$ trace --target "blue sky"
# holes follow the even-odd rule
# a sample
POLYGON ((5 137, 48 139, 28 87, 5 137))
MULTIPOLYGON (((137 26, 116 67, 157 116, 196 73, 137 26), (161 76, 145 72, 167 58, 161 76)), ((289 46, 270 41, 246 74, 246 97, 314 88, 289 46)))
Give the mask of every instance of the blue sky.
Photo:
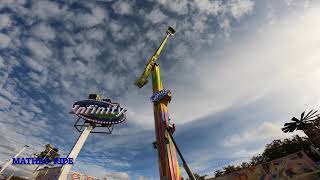
MULTIPOLYGON (((101 177, 106 176, 110 179, 158 179, 158 170, 156 152, 151 146, 155 138, 154 131, 152 105, 149 100, 151 93, 150 83, 141 90, 132 84, 143 70, 145 64, 157 47, 164 35, 168 25, 173 26, 177 31, 176 36, 168 42, 160 58, 161 69, 164 86, 172 91, 173 97, 169 107, 170 116, 177 128, 175 135, 178 144, 194 172, 212 175, 214 170, 226 164, 243 162, 254 155, 262 152, 264 145, 273 139, 291 136, 280 131, 284 122, 305 110, 318 107, 320 103, 317 83, 320 79, 320 48, 319 3, 315 1, 293 0, 275 0, 265 1, 243 0, 175 0, 117 1, 109 0, 91 1, 2 0, 0 6, 0 161, 4 162, 25 144, 32 146, 23 154, 27 156, 43 149, 43 145, 51 143, 60 148, 63 157, 67 155, 79 134, 73 127, 75 117, 69 114, 72 102, 86 98, 89 93, 97 93, 120 103, 127 108, 127 122, 117 126, 112 135, 107 136, 91 134, 79 155, 73 170, 101 177)), ((14 167, 26 175, 35 167, 14 167)), ((182 175, 187 176, 182 168, 182 175)))

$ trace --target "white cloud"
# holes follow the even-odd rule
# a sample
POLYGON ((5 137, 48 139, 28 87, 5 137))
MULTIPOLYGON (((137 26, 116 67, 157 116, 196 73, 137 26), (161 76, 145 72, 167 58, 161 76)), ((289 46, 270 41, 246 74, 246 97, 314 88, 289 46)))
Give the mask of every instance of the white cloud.
POLYGON ((99 52, 98 48, 91 44, 87 43, 82 43, 80 44, 75 47, 75 51, 78 56, 83 58, 88 61, 94 61, 96 57, 99 53, 99 52))
POLYGON ((27 2, 24 0, 2 0, 2 3, 6 5, 16 4, 23 5, 27 2))
POLYGON ((292 0, 284 0, 284 1, 288 7, 289 5, 290 7, 290 4, 294 1, 292 0))
POLYGON ((76 19, 75 23, 79 25, 79 26, 83 26, 88 28, 91 27, 104 23, 104 21, 108 19, 108 15, 106 10, 98 6, 89 6, 91 9, 91 13, 80 13, 76 15, 76 19))
POLYGON ((0 56, 0 68, 5 68, 5 66, 3 58, 0 56))
POLYGON ((97 29, 93 28, 95 29, 91 29, 86 32, 86 35, 89 40, 102 41, 103 41, 105 37, 105 33, 103 29, 97 29))
MULTIPOLYGON (((0 152, 10 152, 10 155, 6 154, 0 153, 0 159, 7 159, 11 157, 16 153, 26 144, 31 147, 27 148, 21 156, 30 157, 32 153, 39 151, 45 143, 43 137, 47 135, 47 119, 42 117, 37 117, 37 121, 34 120, 34 113, 29 111, 24 111, 22 105, 16 103, 15 105, 10 107, 10 110, 6 109, 1 109, 5 111, 0 111, 0 116, 7 121, 0 121, 0 131, 2 132, 0 136, 0 144, 6 146, 0 146, 0 152), (26 131, 26 129, 32 129, 32 131, 26 131), (40 136, 37 135, 41 135, 41 139, 40 136)), ((32 170, 34 170, 35 166, 17 166, 16 169, 17 172, 16 175, 31 175, 32 170)), ((28 99, 28 103, 34 105, 34 102, 30 99, 28 99)), ((23 102, 27 99, 24 98, 20 98, 20 102, 23 102)), ((13 170, 10 167, 7 172, 13 170)))
MULTIPOLYGON (((171 1, 167 0, 161 0, 158 2, 168 9, 180 15, 187 14, 188 14, 189 11, 188 8, 189 5, 191 9, 197 9, 200 14, 203 14, 217 16, 220 14, 227 14, 225 13, 231 14, 234 18, 238 19, 252 11, 254 7, 254 1, 250 0, 232 0, 224 2, 220 0, 211 1, 209 0, 197 0, 193 1, 181 0, 175 0, 171 1)), ((191 14, 194 15, 196 14, 191 14)))
POLYGON ((114 34, 118 33, 121 29, 121 25, 117 22, 116 21, 112 21, 107 25, 109 25, 111 32, 114 34))
POLYGON ((37 37, 43 40, 54 40, 56 36, 55 30, 53 28, 46 24, 42 23, 36 26, 32 29, 32 34, 37 37))
POLYGON ((133 3, 130 1, 116 1, 112 6, 113 9, 115 13, 123 15, 128 15, 133 13, 132 10, 133 12, 133 7, 132 9, 133 3))
MULTIPOLYGON (((224 48, 219 50, 219 54, 204 53, 199 57, 193 57, 184 61, 188 63, 181 64, 174 68, 168 76, 175 77, 175 83, 169 84, 173 91, 173 100, 170 105, 173 119, 177 122, 186 122, 206 116, 210 114, 230 107, 236 104, 246 104, 263 97, 270 96, 274 98, 273 108, 279 108, 286 112, 293 108, 296 109, 311 105, 319 102, 318 91, 316 87, 313 83, 319 81, 319 64, 317 59, 320 58, 317 33, 320 27, 317 22, 319 14, 315 8, 299 16, 288 17, 272 25, 268 25, 261 27, 262 31, 255 34, 251 33, 246 40, 239 42, 234 41, 224 46, 224 48), (197 60, 196 65, 192 67, 193 59, 199 59, 206 60, 201 62, 197 60), (302 92, 301 87, 303 83, 304 88, 302 92), (287 106, 281 106, 284 102, 287 106), (192 65, 188 68, 189 62, 192 65)), ((210 52, 210 47, 205 51, 210 52)))
POLYGON ((29 110, 36 113, 41 113, 42 112, 41 107, 40 109, 37 105, 33 104, 30 104, 28 107, 29 110))
POLYGON ((10 27, 12 23, 10 16, 11 15, 6 14, 2 14, 1 16, 0 14, 0 28, 3 28, 10 27))
POLYGON ((62 9, 60 9, 58 4, 54 2, 50 1, 43 0, 41 1, 34 1, 36 2, 32 4, 32 11, 31 11, 34 15, 34 17, 42 19, 55 18, 57 18, 63 15, 63 13, 62 9))
POLYGON ((31 51, 34 56, 41 59, 45 59, 50 57, 51 55, 52 57, 52 51, 46 46, 47 45, 43 43, 34 39, 31 38, 27 40, 26 45, 30 51, 31 51))
POLYGON ((143 176, 140 176, 139 175, 138 180, 151 180, 151 178, 143 176))
POLYGON ((188 1, 186 0, 160 0, 159 3, 163 5, 170 10, 180 15, 188 14, 188 1))
POLYGON ((107 25, 109 25, 111 33, 112 33, 112 38, 113 36, 114 40, 119 41, 128 40, 128 38, 133 37, 135 34, 135 27, 130 27, 124 26, 118 22, 116 21, 112 21, 107 25))
POLYGON ((130 178, 128 174, 123 172, 122 173, 120 172, 116 173, 110 173, 107 177, 108 179, 115 180, 130 180, 130 178))
POLYGON ((209 14, 213 15, 217 15, 219 12, 223 10, 222 7, 222 1, 218 0, 214 1, 204 0, 198 0, 193 2, 195 3, 195 4, 198 9, 199 9, 200 13, 205 13, 209 15, 209 14))
POLYGON ((105 2, 111 2, 115 0, 98 0, 96 1, 105 2))
POLYGON ((71 59, 76 57, 75 50, 73 47, 64 47, 63 50, 63 56, 66 61, 70 61, 71 59))
POLYGON ((25 8, 23 7, 26 3, 26 0, 2 0, 0 4, 0 9, 4 8, 8 8, 12 10, 14 12, 20 13, 24 13, 25 12, 25 8))
MULTIPOLYGON (((250 127, 251 130, 246 130, 240 134, 233 134, 231 137, 224 139, 223 145, 227 147, 237 146, 245 144, 249 144, 259 142, 263 141, 261 140, 281 139, 285 137, 290 137, 293 135, 291 134, 286 134, 281 131, 282 125, 276 124, 269 122, 264 122, 258 127, 250 127)), ((299 135, 304 135, 300 131, 299 135)), ((239 156, 239 153, 235 155, 239 156)))
POLYGON ((0 33, 0 48, 7 48, 10 44, 11 40, 9 36, 5 35, 7 34, 0 33))
POLYGON ((0 90, 0 94, 7 99, 12 102, 17 102, 18 98, 18 96, 17 98, 15 92, 12 92, 12 89, 14 89, 9 86, 11 85, 6 84, 5 88, 1 87, 3 88, 1 92, 0 90))
POLYGON ((231 0, 229 3, 231 13, 234 18, 239 19, 244 15, 245 15, 252 11, 254 7, 254 1, 248 0, 231 0))
POLYGON ((29 67, 33 70, 37 72, 39 72, 43 71, 44 67, 37 61, 31 58, 26 57, 25 60, 25 62, 27 65, 29 67))
POLYGON ((194 25, 193 29, 197 32, 195 33, 203 33, 206 28, 207 28, 206 22, 208 18, 207 16, 199 16, 195 22, 194 25))
POLYGON ((231 25, 230 20, 226 17, 225 17, 220 20, 219 21, 220 28, 224 30, 226 33, 226 35, 230 35, 227 33, 230 33, 231 29, 231 25))
POLYGON ((0 97, 0 109, 8 109, 10 107, 11 103, 11 102, 1 96, 0 97))
POLYGON ((163 12, 159 9, 154 9, 147 15, 147 19, 151 21, 151 22, 155 24, 158 23, 162 22, 163 21, 167 18, 167 16, 163 14, 163 12))

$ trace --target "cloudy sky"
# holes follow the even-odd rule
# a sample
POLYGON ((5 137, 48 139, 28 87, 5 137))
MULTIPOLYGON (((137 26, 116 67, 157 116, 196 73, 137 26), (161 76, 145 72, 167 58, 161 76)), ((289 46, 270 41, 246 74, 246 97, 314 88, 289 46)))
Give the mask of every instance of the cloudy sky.
MULTIPOLYGON (((265 145, 273 139, 291 136, 280 132, 284 122, 306 110, 320 107, 320 88, 317 84, 320 79, 320 3, 316 1, 294 0, 271 0, 267 1, 241 0, 153 0, 137 1, 89 0, 85 1, 71 0, 66 1, 58 0, 0 0, 0 163, 10 158, 26 144, 31 146, 23 155, 27 156, 43 149, 44 144, 51 143, 60 149, 62 156, 67 156, 79 134, 73 127, 75 117, 69 114, 72 102, 87 98, 89 93, 97 93, 120 103, 127 108, 127 122, 116 127, 112 135, 91 134, 79 155, 73 170, 111 179, 159 179, 156 151, 151 146, 155 138, 152 105, 149 100, 151 93, 150 83, 140 90, 132 84, 143 70, 145 64, 157 47, 163 37, 168 25, 173 26, 177 32, 175 37, 169 41, 159 60, 164 86, 172 91, 173 97, 169 107, 170 117, 177 127, 175 134, 176 140, 193 171, 197 173, 212 175, 214 170, 224 165, 248 160, 252 156, 262 152, 265 145)), ((34 166, 26 167, 9 167, 28 177, 34 166)), ((182 168, 182 175, 187 176, 182 168)))

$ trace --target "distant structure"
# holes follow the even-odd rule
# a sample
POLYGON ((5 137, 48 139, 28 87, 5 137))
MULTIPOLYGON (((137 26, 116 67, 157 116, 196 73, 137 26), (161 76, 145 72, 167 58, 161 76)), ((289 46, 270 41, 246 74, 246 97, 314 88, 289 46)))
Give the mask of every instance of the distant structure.
POLYGON ((318 174, 320 170, 316 163, 307 156, 303 151, 301 151, 288 155, 278 159, 273 160, 269 162, 250 167, 221 176, 213 178, 208 178, 205 180, 218 180, 251 179, 257 180, 261 179, 292 180, 314 180, 319 178, 318 174))
MULTIPOLYGON (((37 171, 37 176, 33 179, 36 180, 57 180, 59 176, 61 168, 61 166, 59 167, 45 167, 37 171)), ((100 180, 99 178, 92 176, 84 174, 77 172, 71 171, 68 173, 67 180, 100 180)))
MULTIPOLYGON (((9 158, 5 164, 1 166, 0 173, 0 178, 1 176, 6 169, 10 165, 12 164, 12 158, 10 160, 9 158)), ((13 158, 17 158, 25 149, 29 147, 28 145, 24 145, 24 146, 13 158)))
MULTIPOLYGON (((126 119, 126 109, 122 107, 119 103, 113 102, 109 99, 103 99, 100 95, 94 94, 89 94, 88 99, 79 101, 73 103, 71 113, 77 116, 77 119, 74 125, 75 128, 81 133, 75 144, 67 157, 73 159, 73 162, 76 162, 76 159, 79 153, 90 133, 111 134, 113 130, 115 125, 123 123, 126 119)), ((65 164, 61 169, 59 177, 56 179, 61 180, 65 180, 68 176, 73 164, 65 164)), ((89 180, 92 178, 88 177, 87 179, 89 180)))
MULTIPOLYGON (((58 152, 58 148, 55 148, 52 144, 49 144, 45 145, 45 150, 38 153, 35 153, 33 154, 35 158, 39 158, 43 160, 43 159, 47 158, 51 161, 49 162, 53 162, 54 158, 56 158, 60 157, 60 154, 58 152)), ((33 173, 32 177, 36 177, 38 172, 37 170, 38 170, 41 165, 40 163, 33 172, 33 173)))

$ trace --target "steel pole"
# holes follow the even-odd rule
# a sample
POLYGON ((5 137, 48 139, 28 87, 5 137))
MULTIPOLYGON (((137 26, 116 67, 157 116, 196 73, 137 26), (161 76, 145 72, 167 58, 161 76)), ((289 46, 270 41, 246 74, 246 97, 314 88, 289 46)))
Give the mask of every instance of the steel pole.
MULTIPOLYGON (((94 126, 92 125, 88 125, 83 131, 79 137, 76 143, 70 153, 68 157, 73 159, 73 162, 75 162, 78 155, 81 149, 84 144, 90 133, 93 130, 94 126)), ((58 180, 66 180, 69 172, 70 172, 71 169, 73 164, 66 164, 62 167, 60 175, 58 180)))
POLYGON ((191 180, 196 180, 196 179, 193 173, 185 160, 181 152, 176 143, 170 130, 170 129, 167 128, 167 131, 177 151, 183 163, 183 166, 187 173, 190 179, 191 180))
POLYGON ((0 175, 2 175, 3 171, 12 163, 14 157, 15 158, 16 158, 28 147, 30 146, 25 145, 16 155, 5 163, 0 171, 0 175))

